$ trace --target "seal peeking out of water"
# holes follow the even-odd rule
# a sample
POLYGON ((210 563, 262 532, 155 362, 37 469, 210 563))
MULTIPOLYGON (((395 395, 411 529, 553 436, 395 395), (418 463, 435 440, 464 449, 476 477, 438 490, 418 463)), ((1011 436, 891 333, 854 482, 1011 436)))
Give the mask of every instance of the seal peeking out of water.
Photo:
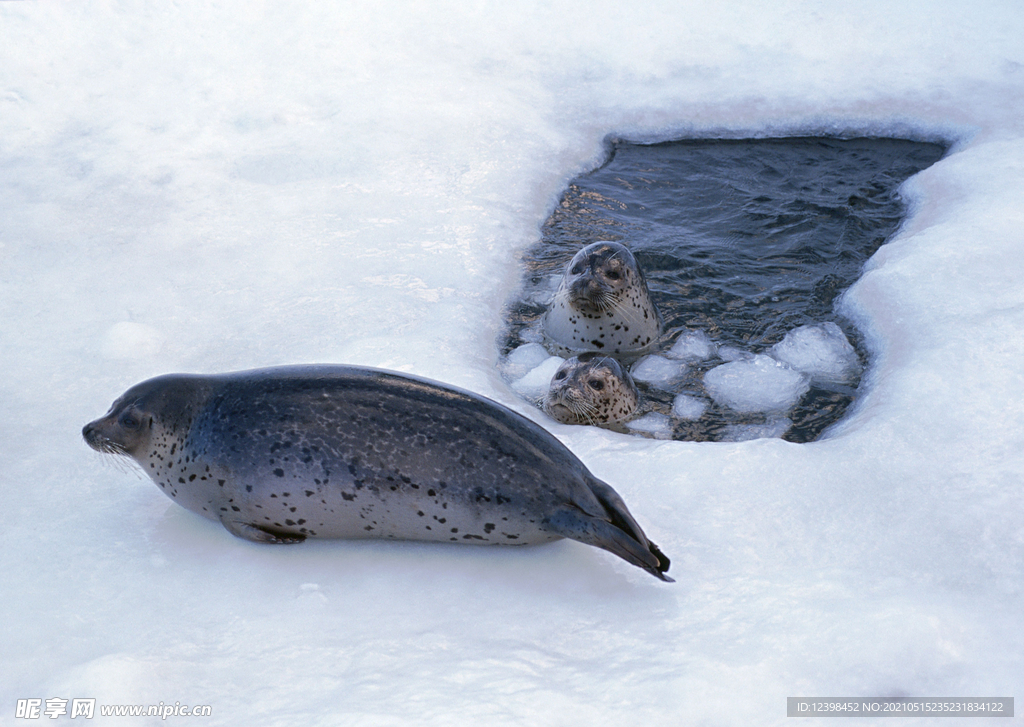
POLYGON ((117 400, 106 415, 82 428, 85 441, 97 451, 131 457, 177 504, 217 522, 238 537, 265 543, 295 543, 308 538, 384 538, 486 544, 522 545, 569 538, 605 549, 665 581, 670 562, 643 533, 616 492, 598 479, 566 448, 535 423, 488 399, 426 380, 380 370, 326 365, 264 369, 219 375, 166 375, 135 385, 117 400))
POLYGON ((574 256, 566 268, 552 305, 544 319, 544 331, 553 343, 570 353, 595 351, 610 355, 626 354, 638 355, 655 343, 661 331, 661 317, 651 298, 645 278, 632 253, 623 245, 613 242, 597 242, 585 247, 574 256))
POLYGON ((639 404, 639 393, 631 376, 619 362, 609 357, 592 354, 582 354, 564 361, 554 375, 544 401, 544 410, 557 421, 568 424, 588 424, 595 425, 626 422, 636 414, 639 404))

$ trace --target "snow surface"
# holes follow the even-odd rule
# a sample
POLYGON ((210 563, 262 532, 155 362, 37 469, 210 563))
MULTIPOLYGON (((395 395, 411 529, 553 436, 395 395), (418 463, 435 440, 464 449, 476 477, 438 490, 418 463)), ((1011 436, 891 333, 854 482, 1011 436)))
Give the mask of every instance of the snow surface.
POLYGON ((785 723, 786 696, 1024 696, 1024 108, 1024 13, 1017 2, 648 2, 280 2, 0 2, 0 418, 3 512, 0 722, 11 724, 17 698, 95 697, 99 704, 210 704, 206 725, 761 725, 785 723), (657 442, 590 427, 555 425, 513 392, 496 369, 502 309, 521 278, 516 256, 529 246, 570 178, 599 164, 608 133, 636 139, 873 133, 952 141, 951 154, 903 186, 912 212, 896 239, 879 250, 839 306, 864 335, 871 357, 857 405, 828 437, 807 445, 771 439, 734 443, 657 442), (86 449, 79 431, 132 383, 168 371, 212 372, 300 362, 344 362, 411 371, 489 395, 545 425, 616 490, 673 563, 668 585, 603 552, 571 541, 518 550, 408 543, 322 542, 271 548, 242 541, 172 503, 151 482, 86 449))

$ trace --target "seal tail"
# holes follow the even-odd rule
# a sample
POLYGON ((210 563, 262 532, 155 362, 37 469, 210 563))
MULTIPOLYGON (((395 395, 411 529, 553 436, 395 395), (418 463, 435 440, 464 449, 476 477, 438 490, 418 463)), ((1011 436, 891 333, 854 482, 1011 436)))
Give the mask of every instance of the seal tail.
POLYGON ((589 484, 594 495, 603 507, 605 517, 593 516, 577 508, 563 510, 546 521, 550 529, 558 534, 571 539, 606 550, 666 582, 675 582, 666 573, 670 566, 670 561, 654 543, 650 542, 633 518, 617 493, 609 485, 593 479, 589 484))

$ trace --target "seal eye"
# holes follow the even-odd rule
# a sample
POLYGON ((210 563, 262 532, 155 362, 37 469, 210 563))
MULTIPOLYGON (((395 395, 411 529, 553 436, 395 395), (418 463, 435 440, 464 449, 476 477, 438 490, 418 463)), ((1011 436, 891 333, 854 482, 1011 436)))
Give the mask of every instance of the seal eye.
POLYGON ((588 381, 589 386, 595 390, 599 391, 604 388, 604 382, 599 379, 592 379, 588 381))
POLYGON ((618 280, 621 278, 621 274, 618 271, 612 270, 606 273, 606 277, 611 280, 618 280))
POLYGON ((566 375, 566 371, 559 371, 555 374, 554 378, 557 380, 561 380, 565 379, 566 375))
POLYGON ((575 275, 579 275, 582 271, 582 265, 578 264, 571 269, 571 274, 575 275))
POLYGON ((125 412, 119 417, 118 422, 121 427, 130 430, 134 430, 139 428, 141 423, 138 418, 127 412, 125 412))

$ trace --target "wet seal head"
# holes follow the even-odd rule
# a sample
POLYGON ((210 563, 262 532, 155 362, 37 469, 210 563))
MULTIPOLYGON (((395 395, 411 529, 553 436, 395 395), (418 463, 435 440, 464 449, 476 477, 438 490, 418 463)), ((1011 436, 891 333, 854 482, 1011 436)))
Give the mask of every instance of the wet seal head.
POLYGON ((653 302, 643 273, 631 252, 623 245, 613 242, 596 242, 581 249, 567 265, 552 305, 544 320, 544 330, 551 342, 561 350, 570 353, 593 351, 611 355, 638 355, 655 344, 661 332, 662 320, 659 311, 653 302))
POLYGON ((640 396, 637 387, 625 367, 613 358, 591 353, 586 353, 566 360, 555 373, 544 401, 544 410, 553 418, 562 423, 599 425, 623 423, 636 415, 640 404, 640 396))
POLYGON ((489 399, 435 382, 377 369, 325 365, 274 368, 207 376, 167 375, 138 384, 117 399, 106 415, 83 427, 83 438, 95 451, 130 458, 177 504, 220 524, 235 536, 261 543, 297 543, 309 538, 381 538, 500 545, 523 545, 569 538, 607 550, 664 581, 671 562, 645 535, 617 493, 592 475, 571 452, 540 426, 489 399))

